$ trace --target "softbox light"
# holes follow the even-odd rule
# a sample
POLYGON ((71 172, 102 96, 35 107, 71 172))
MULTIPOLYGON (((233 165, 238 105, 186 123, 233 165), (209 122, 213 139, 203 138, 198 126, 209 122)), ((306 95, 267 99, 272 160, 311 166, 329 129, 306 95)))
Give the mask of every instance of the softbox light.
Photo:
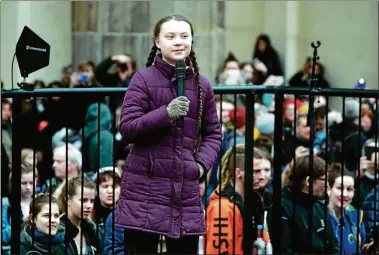
POLYGON ((29 74, 32 73, 49 65, 50 49, 50 45, 41 38, 29 28, 25 26, 17 43, 16 50, 16 55, 21 75, 24 78, 28 77, 29 74))

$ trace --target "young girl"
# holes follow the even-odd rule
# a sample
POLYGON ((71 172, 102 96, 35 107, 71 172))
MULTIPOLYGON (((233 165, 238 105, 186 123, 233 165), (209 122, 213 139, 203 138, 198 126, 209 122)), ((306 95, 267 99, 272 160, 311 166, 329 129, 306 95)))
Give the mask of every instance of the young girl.
POLYGON ((116 211, 116 225, 127 229, 125 239, 131 244, 130 248, 139 253, 149 254, 156 253, 159 234, 166 235, 168 253, 180 254, 184 252, 193 254, 197 253, 198 237, 205 234, 205 221, 201 206, 201 199, 199 191, 199 180, 205 176, 214 163, 221 144, 221 131, 216 109, 213 91, 209 81, 199 73, 199 67, 192 47, 194 34, 192 25, 186 18, 176 15, 171 15, 160 20, 156 25, 154 31, 154 43, 145 68, 136 73, 133 77, 124 98, 121 115, 120 132, 123 138, 133 144, 125 164, 120 199, 116 211), (187 67, 185 86, 185 96, 177 97, 175 70, 175 63, 179 60, 185 60, 187 67))
POLYGON ((95 208, 92 212, 91 218, 98 226, 99 234, 98 239, 100 240, 100 244, 103 244, 105 239, 105 224, 108 216, 115 208, 119 199, 120 193, 121 177, 121 173, 120 169, 111 167, 104 167, 99 170, 99 175, 95 174, 93 178, 96 185, 99 184, 99 191, 98 195, 95 200, 95 208))
POLYGON ((49 194, 41 193, 35 197, 33 201, 30 204, 29 216, 22 229, 21 236, 21 240, 20 254, 65 254, 64 235, 64 229, 59 226, 60 221, 58 203, 57 199, 53 197, 50 198, 49 194))
POLYGON ((362 221, 363 211, 356 210, 351 204, 355 192, 354 185, 355 179, 353 174, 347 170, 343 173, 340 164, 334 164, 330 169, 328 178, 330 197, 329 203, 328 205, 329 217, 331 221, 334 233, 338 241, 338 245, 342 247, 341 254, 359 254, 365 243, 365 227, 362 221), (359 250, 357 252, 357 241, 359 250), (342 237, 341 234, 341 227, 342 229, 342 237), (358 230, 358 225, 359 227, 359 233, 358 230))
POLYGON ((67 251, 76 254, 100 254, 99 250, 98 237, 96 233, 96 225, 91 221, 90 216, 94 206, 96 189, 95 185, 88 177, 84 176, 84 178, 79 177, 75 177, 68 179, 68 183, 63 182, 61 192, 58 199, 59 201, 60 211, 64 213, 61 219, 60 225, 65 229, 66 235, 67 251), (66 204, 67 206, 67 212, 66 209, 66 204))
MULTIPOLYGON (((35 168, 35 178, 33 181, 33 165, 27 164, 23 164, 21 167, 21 210, 19 214, 22 221, 26 220, 29 214, 30 204, 32 200, 33 191, 37 186, 38 171, 35 168)), ((4 247, 11 244, 11 215, 12 209, 10 206, 10 202, 12 191, 11 182, 12 184, 12 172, 9 178, 9 185, 8 183, 10 197, 3 197, 2 200, 2 252, 4 252, 4 247)), ((35 190, 34 193, 38 193, 35 190)))

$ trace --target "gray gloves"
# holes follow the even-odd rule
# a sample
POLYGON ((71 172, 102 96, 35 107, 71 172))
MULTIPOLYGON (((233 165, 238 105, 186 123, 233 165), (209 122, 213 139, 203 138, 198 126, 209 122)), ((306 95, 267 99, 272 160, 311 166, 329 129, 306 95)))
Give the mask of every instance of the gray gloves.
POLYGON ((190 101, 185 97, 183 95, 172 100, 170 104, 168 105, 166 109, 167 109, 168 117, 170 121, 175 121, 179 118, 187 115, 189 109, 189 105, 190 101))

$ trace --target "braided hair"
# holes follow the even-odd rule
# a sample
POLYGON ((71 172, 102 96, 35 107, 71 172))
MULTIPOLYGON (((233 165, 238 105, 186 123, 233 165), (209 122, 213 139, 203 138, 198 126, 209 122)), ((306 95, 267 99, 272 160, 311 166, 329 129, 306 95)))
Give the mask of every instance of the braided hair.
MULTIPOLYGON (((199 68, 196 59, 195 53, 192 48, 189 55, 189 59, 193 66, 195 73, 195 79, 197 88, 198 96, 198 102, 197 125, 197 133, 196 131, 197 146, 199 146, 201 137, 202 113, 203 115, 203 95, 201 83, 200 79, 199 68)), ((193 25, 188 19, 183 16, 179 15, 169 15, 159 20, 155 26, 154 30, 153 43, 146 65, 148 67, 152 65, 154 61, 156 55, 158 51, 158 48, 155 43, 155 39, 159 37, 161 26, 166 22, 171 21, 169 20, 184 21, 190 25, 191 33, 192 37, 194 36, 193 25)), ((192 44, 193 47, 193 41, 192 44)))
MULTIPOLYGON (((233 178, 235 175, 235 168, 245 169, 245 154, 246 150, 245 148, 245 144, 236 144, 234 151, 234 145, 228 149, 224 155, 221 160, 221 172, 219 177, 221 182, 220 183, 220 190, 224 190, 227 186, 234 186, 234 182, 233 178), (235 156, 233 155, 235 150, 235 156)), ((268 159, 271 163, 271 159, 268 153, 258 148, 254 147, 253 150, 253 159, 268 159)))
POLYGON ((152 46, 150 53, 149 52, 149 56, 146 64, 146 68, 147 67, 151 66, 154 61, 156 54, 158 50, 158 48, 155 44, 154 42, 153 48, 152 46))
POLYGON ((221 160, 221 171, 218 176, 220 180, 220 190, 224 190, 226 187, 235 185, 234 184, 233 178, 234 174, 234 166, 237 168, 244 168, 245 154, 245 144, 237 144, 235 148, 235 157, 236 161, 234 161, 234 151, 233 146, 227 150, 221 160))
POLYGON ((201 137, 202 114, 203 112, 203 95, 201 83, 200 79, 199 68, 196 59, 195 53, 192 49, 189 55, 189 57, 192 63, 195 73, 195 79, 197 88, 198 96, 198 105, 197 124, 197 139, 200 139, 201 137))

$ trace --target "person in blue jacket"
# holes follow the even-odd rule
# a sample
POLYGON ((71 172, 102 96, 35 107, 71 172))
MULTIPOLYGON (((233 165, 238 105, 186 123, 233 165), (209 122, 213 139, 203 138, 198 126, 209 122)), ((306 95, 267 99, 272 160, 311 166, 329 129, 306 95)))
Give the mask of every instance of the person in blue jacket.
POLYGON ((347 170, 343 171, 340 164, 334 164, 330 167, 328 179, 330 198, 328 205, 329 216, 333 231, 340 247, 341 254, 357 254, 362 252, 368 246, 366 243, 366 236, 364 223, 362 222, 363 216, 363 211, 355 209, 351 204, 354 196, 354 185, 355 179, 353 173, 347 170))
MULTIPOLYGON (((367 196, 364 201, 363 207, 364 215, 363 221, 365 222, 366 232, 366 237, 370 244, 374 244, 374 240, 377 240, 377 243, 375 244, 377 251, 379 247, 378 239, 379 229, 379 183, 367 196)), ((373 249, 375 248, 373 247, 369 247, 373 249)), ((374 250, 369 250, 372 251, 374 250)))
POLYGON ((112 223, 114 222, 113 218, 114 212, 111 212, 108 216, 106 220, 105 227, 105 237, 104 241, 103 254, 106 255, 118 254, 121 255, 125 254, 124 251, 125 247, 124 234, 124 229, 116 226, 116 225, 112 223), (114 231, 114 240, 112 234, 114 231))

